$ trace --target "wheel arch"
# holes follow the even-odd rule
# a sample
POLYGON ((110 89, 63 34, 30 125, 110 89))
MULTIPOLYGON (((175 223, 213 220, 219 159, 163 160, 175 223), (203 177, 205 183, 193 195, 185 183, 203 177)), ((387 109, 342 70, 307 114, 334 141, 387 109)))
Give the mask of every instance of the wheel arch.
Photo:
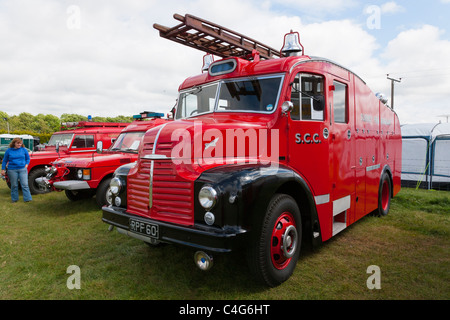
MULTIPOLYGON (((196 196, 202 186, 208 184, 217 188, 222 205, 220 212, 229 225, 237 225, 251 232, 253 228, 257 229, 262 221, 272 197, 278 193, 289 195, 295 200, 301 212, 304 242, 316 245, 322 242, 319 222, 313 194, 308 184, 304 178, 287 166, 281 165, 274 167, 247 164, 243 165, 222 166, 205 171, 196 181, 194 193, 196 196), (228 200, 231 194, 236 195, 236 201, 231 205, 228 200)), ((195 201, 195 221, 203 221, 204 210, 195 201)))
POLYGON ((311 245, 315 246, 321 243, 320 223, 318 218, 314 199, 311 190, 303 179, 299 180, 295 180, 287 181, 278 187, 274 194, 280 193, 281 194, 285 194, 291 196, 296 202, 301 214, 303 234, 302 242, 311 245), (314 238, 314 234, 319 234, 319 237, 314 238))

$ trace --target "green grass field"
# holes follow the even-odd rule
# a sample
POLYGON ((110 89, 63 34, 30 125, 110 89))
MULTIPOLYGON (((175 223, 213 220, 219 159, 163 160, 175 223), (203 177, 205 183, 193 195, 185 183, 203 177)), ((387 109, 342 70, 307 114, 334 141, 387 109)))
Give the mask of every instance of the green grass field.
POLYGON ((66 300, 89 299, 181 299, 198 300, 209 299, 252 300, 256 299, 283 300, 311 299, 315 300, 418 299, 450 299, 449 259, 450 239, 449 217, 450 213, 450 192, 403 189, 393 201, 389 215, 383 218, 368 216, 359 221, 317 249, 303 251, 293 276, 281 286, 269 289, 255 283, 247 267, 245 257, 239 253, 217 256, 214 267, 209 272, 202 272, 194 266, 192 249, 174 245, 151 248, 142 242, 107 230, 108 226, 101 221, 101 211, 96 207, 95 199, 71 203, 63 193, 36 195, 31 203, 18 202, 13 205, 10 201, 10 192, 4 181, 0 182, 0 299, 42 300, 59 299, 66 300), (68 290, 67 281, 72 274, 66 271, 71 264, 80 267, 81 289, 68 290), (366 270, 371 265, 379 266, 381 273, 380 281, 381 289, 368 289, 366 282, 371 275, 366 270))

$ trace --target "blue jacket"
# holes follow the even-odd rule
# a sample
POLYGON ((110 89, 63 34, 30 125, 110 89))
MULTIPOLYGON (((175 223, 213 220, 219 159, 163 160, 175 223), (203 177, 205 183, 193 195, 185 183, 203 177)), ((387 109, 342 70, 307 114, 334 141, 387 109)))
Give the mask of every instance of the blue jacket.
POLYGON ((22 169, 28 164, 30 163, 30 157, 28 152, 26 148, 22 147, 20 148, 8 148, 5 153, 2 163, 2 170, 5 170, 6 166, 7 163, 8 165, 8 169, 14 169, 12 170, 22 169))

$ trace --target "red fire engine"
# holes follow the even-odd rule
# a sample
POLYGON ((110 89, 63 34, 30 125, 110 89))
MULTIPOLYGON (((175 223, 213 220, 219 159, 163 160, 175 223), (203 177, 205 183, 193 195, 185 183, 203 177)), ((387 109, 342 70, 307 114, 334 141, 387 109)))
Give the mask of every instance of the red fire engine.
POLYGON ((81 121, 77 122, 63 123, 61 128, 66 130, 55 132, 51 137, 48 143, 43 150, 37 151, 30 153, 30 162, 28 167, 29 179, 29 186, 32 194, 38 194, 47 192, 47 190, 40 188, 38 184, 35 179, 46 176, 45 167, 50 165, 55 160, 61 158, 78 156, 83 157, 96 151, 97 144, 102 144, 106 149, 110 146, 112 142, 129 123, 117 123, 99 122, 81 121))
POLYGON ((91 153, 91 155, 82 157, 70 157, 59 159, 53 162, 51 167, 46 168, 47 177, 39 178, 35 181, 42 188, 46 190, 63 191, 70 200, 75 201, 91 197, 95 194, 97 203, 100 206, 112 204, 109 188, 110 180, 116 168, 124 164, 135 162, 138 157, 138 150, 142 137, 148 129, 165 123, 168 119, 161 119, 165 114, 144 111, 138 115, 132 116, 135 120, 123 130, 108 150, 103 151, 101 147, 96 151, 100 154, 91 153))
POLYGON ((276 286, 290 277, 298 259, 302 243, 307 242, 317 245, 329 239, 372 211, 381 216, 388 214, 391 198, 400 191, 401 141, 399 121, 395 112, 376 97, 361 78, 346 68, 326 59, 306 55, 296 32, 286 34, 281 52, 235 32, 191 15, 174 15, 182 23, 172 28, 155 25, 161 36, 207 52, 223 59, 211 62, 202 74, 188 78, 180 86, 174 121, 149 130, 144 136, 137 163, 119 167, 111 183, 115 206, 103 207, 103 221, 117 228, 119 232, 152 244, 163 242, 182 244, 196 249, 195 263, 204 270, 212 266, 212 253, 229 252, 239 247, 246 247, 250 268, 257 278, 270 286, 276 286))

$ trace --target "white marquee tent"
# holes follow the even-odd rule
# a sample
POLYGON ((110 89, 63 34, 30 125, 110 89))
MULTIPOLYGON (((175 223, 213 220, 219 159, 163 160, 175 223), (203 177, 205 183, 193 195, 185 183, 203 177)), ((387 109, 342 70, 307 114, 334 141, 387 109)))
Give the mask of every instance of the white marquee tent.
POLYGON ((403 186, 411 186, 429 189, 445 189, 450 190, 450 123, 440 123, 436 124, 409 124, 401 126, 402 136, 402 175, 401 177, 403 186))

